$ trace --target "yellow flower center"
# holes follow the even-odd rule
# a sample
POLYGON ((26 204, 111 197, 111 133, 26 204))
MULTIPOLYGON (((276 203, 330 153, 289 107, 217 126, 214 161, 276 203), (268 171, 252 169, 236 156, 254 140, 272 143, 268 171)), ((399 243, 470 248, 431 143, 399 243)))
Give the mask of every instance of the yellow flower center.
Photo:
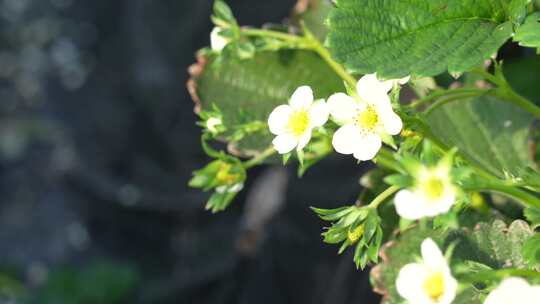
POLYGON ((296 136, 300 136, 305 133, 309 126, 309 115, 307 111, 303 110, 298 110, 300 111, 294 111, 291 115, 289 119, 288 125, 288 129, 296 136))
POLYGON ((358 114, 356 119, 356 123, 363 128, 372 131, 376 128, 379 122, 379 116, 376 111, 372 106, 368 106, 366 109, 358 114))
POLYGON ((229 185, 235 183, 239 176, 239 174, 231 173, 230 170, 232 169, 232 165, 226 163, 222 163, 216 176, 217 182, 221 185, 229 185))
POLYGON ((421 189, 426 195, 430 200, 436 200, 441 198, 444 192, 444 187, 445 189, 444 183, 440 178, 436 177, 431 177, 425 181, 421 184, 421 189))
POLYGON ((364 232, 364 228, 363 225, 361 225, 351 231, 350 229, 348 232, 348 238, 351 243, 354 243, 360 239, 364 232))
POLYGON ((423 283, 423 288, 424 290, 432 300, 437 301, 439 300, 442 295, 443 295, 445 286, 444 281, 444 277, 443 273, 439 271, 440 272, 435 272, 429 275, 423 283))

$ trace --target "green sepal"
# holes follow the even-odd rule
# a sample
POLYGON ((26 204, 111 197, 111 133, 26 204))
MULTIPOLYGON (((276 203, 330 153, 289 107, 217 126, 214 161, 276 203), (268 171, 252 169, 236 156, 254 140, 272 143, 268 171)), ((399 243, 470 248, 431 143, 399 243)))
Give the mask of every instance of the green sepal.
POLYGON ((231 26, 237 25, 237 22, 230 8, 224 1, 220 0, 215 0, 213 8, 213 14, 212 19, 214 23, 218 26, 226 28, 226 27, 231 26))
POLYGON ((398 174, 395 174, 387 176, 383 179, 386 184, 403 188, 407 188, 413 186, 414 182, 412 178, 410 176, 398 174))
POLYGON ((225 210, 230 204, 237 194, 237 192, 223 192, 225 193, 214 192, 209 199, 205 207, 206 210, 210 210, 212 213, 216 213, 225 210))

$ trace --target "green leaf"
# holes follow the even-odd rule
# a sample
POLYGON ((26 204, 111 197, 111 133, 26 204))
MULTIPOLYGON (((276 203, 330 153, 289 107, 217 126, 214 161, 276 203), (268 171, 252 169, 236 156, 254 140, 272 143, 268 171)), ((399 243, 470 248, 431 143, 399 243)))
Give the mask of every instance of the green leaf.
POLYGON ((214 15, 213 18, 217 26, 222 26, 226 24, 230 25, 234 25, 237 23, 235 19, 231 9, 230 8, 224 1, 220 0, 215 0, 213 8, 214 15))
POLYGON ((480 97, 446 104, 432 111, 427 117, 428 123, 435 135, 449 147, 457 147, 462 155, 466 157, 469 161, 502 178, 506 177, 507 173, 518 177, 523 169, 532 165, 532 161, 528 152, 528 136, 530 126, 534 119, 532 115, 519 107, 492 96, 485 95, 480 97))
POLYGON ((517 42, 522 46, 537 48, 537 51, 540 55, 540 12, 537 12, 530 15, 525 19, 525 23, 518 28, 514 37, 513 36, 513 40, 517 42))
POLYGON ((346 206, 334 209, 322 209, 311 207, 312 210, 322 219, 326 221, 335 221, 355 210, 355 207, 346 206))
POLYGON ((530 100, 536 101, 540 101, 540 90, 538 90, 537 85, 540 81, 540 56, 527 56, 527 57, 506 61, 504 67, 504 74, 511 86, 516 92, 530 100))
POLYGON ((330 11, 333 7, 331 0, 299 0, 297 3, 293 12, 292 20, 298 27, 302 21, 306 28, 320 41, 324 41, 328 32, 328 28, 326 24, 326 19, 330 11))
POLYGON ((308 85, 312 87, 316 98, 326 98, 336 92, 343 91, 343 83, 319 56, 312 52, 305 51, 282 50, 275 52, 257 52, 251 59, 241 60, 233 56, 222 56, 214 54, 199 57, 199 63, 190 68, 192 78, 188 84, 192 96, 196 103, 196 111, 209 111, 214 105, 221 110, 223 124, 227 130, 220 139, 227 139, 237 130, 244 125, 258 121, 263 122, 265 127, 257 130, 252 130, 236 142, 231 143, 229 151, 240 156, 254 156, 270 146, 273 138, 266 127, 266 122, 270 113, 276 106, 287 103, 294 90, 303 85, 308 85))
MULTIPOLYGON (((480 223, 473 229, 467 228, 453 229, 436 229, 416 227, 408 230, 402 234, 399 238, 384 246, 380 255, 383 259, 382 263, 372 269, 371 274, 371 281, 375 291, 384 295, 382 304, 392 304, 402 303, 402 299, 397 292, 395 284, 400 269, 407 264, 416 262, 416 258, 420 256, 420 245, 428 237, 433 239, 439 246, 443 252, 452 244, 456 244, 451 265, 481 264, 494 269, 507 268, 527 268, 521 251, 525 240, 530 237, 533 233, 529 226, 523 221, 515 221, 509 227, 500 220, 496 220, 491 223, 480 223)), ((480 293, 470 285, 459 295, 453 303, 464 304, 482 304, 480 293)))
POLYGON ((129 297, 136 291, 140 284, 141 278, 139 271, 131 265, 125 265, 109 262, 96 262, 81 269, 78 267, 72 267, 52 272, 49 276, 47 282, 36 294, 36 297, 29 303, 44 304, 71 303, 123 303, 130 302, 129 297))
POLYGON ((539 227, 540 227, 540 209, 539 209, 532 207, 528 207, 524 209, 524 215, 526 219, 530 222, 532 227, 535 229, 539 227))
POLYGON ((530 0, 512 0, 508 8, 510 21, 511 20, 514 24, 520 25, 524 20, 527 15, 527 5, 532 1, 530 0))
POLYGON ((394 174, 392 175, 387 176, 384 178, 384 182, 390 185, 401 187, 403 188, 412 186, 414 181, 413 180, 410 176, 403 175, 399 174, 394 174))
POLYGON ((536 234, 531 237, 524 242, 522 251, 524 259, 527 263, 532 269, 536 270, 540 269, 540 234, 536 234))
POLYGON ((508 1, 492 0, 464 1, 460 0, 433 0, 429 1, 419 0, 395 1, 365 0, 338 0, 336 9, 332 10, 329 17, 329 31, 327 43, 335 59, 342 63, 353 72, 363 74, 377 72, 380 76, 388 78, 397 78, 412 74, 420 76, 435 76, 447 70, 451 73, 463 72, 477 66, 497 52, 500 46, 511 37, 513 30, 512 24, 507 16, 508 1))

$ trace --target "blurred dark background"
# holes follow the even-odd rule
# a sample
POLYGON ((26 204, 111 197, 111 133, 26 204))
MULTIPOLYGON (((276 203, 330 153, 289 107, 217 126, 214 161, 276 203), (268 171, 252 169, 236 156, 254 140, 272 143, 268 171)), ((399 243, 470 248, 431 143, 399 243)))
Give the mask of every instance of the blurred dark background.
MULTIPOLYGON (((329 208, 351 203, 358 192, 359 169, 349 157, 326 160, 298 181, 293 169, 261 168, 251 172, 248 187, 226 212, 213 215, 203 209, 207 195, 186 187, 192 171, 209 161, 201 151, 192 102, 185 88, 188 67, 194 60, 194 51, 209 44, 211 0, 0 0, 0 303, 334 303, 376 303, 378 298, 371 293, 367 273, 355 270, 350 252, 337 257, 337 248, 322 244, 320 234, 323 225, 307 207, 311 205, 329 208)), ((266 22, 279 22, 289 15, 296 0, 263 1, 228 0, 241 24, 259 26, 266 22)))

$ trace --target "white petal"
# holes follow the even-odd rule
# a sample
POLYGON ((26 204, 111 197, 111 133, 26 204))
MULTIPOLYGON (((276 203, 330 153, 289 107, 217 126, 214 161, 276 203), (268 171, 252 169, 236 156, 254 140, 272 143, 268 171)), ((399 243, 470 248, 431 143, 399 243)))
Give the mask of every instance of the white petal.
POLYGON ((361 136, 360 131, 355 125, 351 124, 347 124, 339 128, 333 135, 332 144, 337 153, 349 155, 352 154, 360 148, 361 136))
POLYGON ((367 102, 374 102, 380 99, 384 99, 384 95, 388 99, 388 92, 391 88, 391 85, 389 86, 388 82, 378 80, 375 74, 369 74, 364 76, 358 81, 357 86, 357 92, 359 97, 363 100, 367 102))
POLYGON ((353 98, 343 93, 336 93, 329 97, 327 104, 329 108, 331 116, 338 122, 345 124, 351 122, 356 114, 356 110, 358 105, 357 101, 353 98))
POLYGON ((277 150, 279 154, 285 154, 292 151, 297 145, 298 144, 298 140, 291 134, 281 134, 276 137, 272 142, 274 146, 275 149, 277 150))
POLYGON ((540 299, 540 285, 530 286, 529 294, 532 299, 540 299))
POLYGON ((414 263, 409 264, 401 268, 396 281, 396 288, 400 296, 406 299, 410 303, 418 303, 423 301, 425 299, 422 296, 424 293, 422 289, 422 284, 426 276, 427 276, 426 269, 422 264, 414 263))
POLYGON ((387 133, 391 135, 396 135, 400 133, 403 127, 403 123, 400 117, 396 114, 390 109, 390 111, 386 113, 382 116, 383 125, 386 132, 387 133))
MULTIPOLYGON (((456 202, 456 196, 454 191, 452 190, 446 190, 444 194, 441 198, 436 204, 437 205, 439 210, 439 214, 443 214, 448 212, 456 202)), ((448 188, 453 186, 446 185, 445 187, 448 188)))
POLYGON ((224 37, 219 35, 219 32, 223 30, 222 29, 218 27, 214 27, 210 35, 210 41, 211 47, 214 51, 219 52, 225 48, 229 41, 228 39, 224 37))
POLYGON ((296 90, 291 97, 290 102, 290 106, 291 104, 292 108, 297 110, 300 109, 308 109, 311 105, 313 102, 314 98, 312 89, 308 86, 302 86, 296 89, 296 90))
POLYGON ((234 193, 239 192, 244 188, 244 184, 242 183, 238 183, 233 185, 228 189, 229 194, 230 193, 234 193))
POLYGON ((269 117, 268 122, 269 128, 271 133, 278 135, 285 133, 290 116, 293 110, 289 105, 280 105, 273 110, 269 117))
POLYGON ((309 111, 309 116, 310 126, 313 127, 318 127, 322 126, 327 122, 329 114, 329 109, 328 105, 323 101, 325 100, 318 100, 314 102, 309 111))
POLYGON ((395 195, 394 202, 395 207, 397 212, 400 217, 410 220, 416 220, 421 218, 425 216, 422 206, 419 202, 420 201, 417 195, 409 190, 405 189, 400 191, 395 195))
POLYGON ((514 277, 510 277, 502 281, 498 287, 491 292, 485 300, 484 304, 493 304, 516 303, 533 303, 531 299, 527 299, 527 294, 531 288, 527 281, 521 278, 514 277))
POLYGON ((448 269, 447 262, 438 246, 431 238, 427 238, 422 242, 421 247, 421 251, 423 260, 425 264, 432 268, 444 270, 448 269))
POLYGON ((396 80, 398 84, 403 85, 409 82, 411 78, 411 76, 406 76, 406 77, 399 79, 396 80))
POLYGON ((458 283, 456 279, 449 273, 448 272, 445 276, 444 281, 444 292, 441 298, 438 303, 439 304, 451 304, 455 298, 457 293, 458 283))
POLYGON ((361 161, 365 161, 373 159, 376 155, 382 146, 382 142, 380 136, 373 134, 368 134, 361 137, 360 138, 359 148, 354 153, 355 158, 361 161))
POLYGON ((209 131, 213 133, 217 133, 217 129, 216 127, 222 124, 222 120, 220 118, 212 117, 206 121, 206 127, 209 131))
POLYGON ((298 140, 297 150, 302 150, 309 142, 311 138, 312 133, 311 130, 309 130, 303 134, 298 140))

